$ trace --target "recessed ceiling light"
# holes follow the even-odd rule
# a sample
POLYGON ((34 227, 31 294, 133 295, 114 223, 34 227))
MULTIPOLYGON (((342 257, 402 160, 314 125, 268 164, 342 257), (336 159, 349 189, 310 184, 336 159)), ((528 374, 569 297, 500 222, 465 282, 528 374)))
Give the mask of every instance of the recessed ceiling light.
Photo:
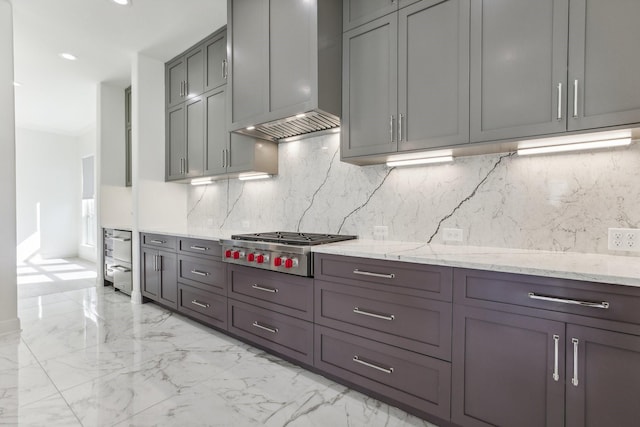
POLYGON ((246 130, 250 131, 255 129, 255 126, 250 126, 246 127, 246 130))
POLYGON ((22 84, 16 81, 14 81, 13 84, 15 87, 20 87, 21 85, 22 84))
POLYGON ((77 57, 72 54, 68 53, 60 53, 60 57, 67 60, 73 61, 77 59, 77 57))
POLYGON ((111 0, 114 2, 119 5, 121 5, 125 6, 130 4, 132 2, 129 0, 111 0))

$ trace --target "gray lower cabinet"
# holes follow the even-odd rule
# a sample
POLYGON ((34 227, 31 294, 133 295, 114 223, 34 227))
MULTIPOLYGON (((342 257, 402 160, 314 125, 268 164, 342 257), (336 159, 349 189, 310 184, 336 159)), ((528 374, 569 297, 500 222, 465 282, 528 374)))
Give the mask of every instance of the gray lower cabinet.
POLYGON ((637 55, 630 55, 629 52, 635 52, 640 38, 640 28, 637 24, 637 19, 640 14, 640 2, 625 0, 570 0, 569 33, 569 111, 568 130, 580 130, 636 123, 640 123, 640 60, 637 55))
POLYGON ((423 0, 347 32, 343 36, 343 102, 342 157, 345 161, 359 163, 358 157, 408 152, 469 143, 469 0, 423 0))
POLYGON ((492 272, 456 269, 454 275, 452 422, 465 426, 569 426, 636 425, 640 409, 630 398, 640 392, 640 316, 635 308, 640 300, 640 290, 634 288, 492 272))
POLYGON ((259 270, 241 266, 230 265, 228 279, 229 287, 228 298, 228 327, 230 332, 260 346, 307 365, 313 365, 313 279, 259 270))
POLYGON ((350 257, 316 254, 314 259, 315 269, 315 355, 314 366, 340 381, 344 381, 420 415, 448 421, 450 417, 451 357, 451 337, 452 307, 451 300, 452 268, 350 257))
POLYGON ((175 252, 169 252, 158 250, 154 248, 141 247, 141 291, 142 295, 172 309, 177 309, 177 285, 176 256, 175 252))

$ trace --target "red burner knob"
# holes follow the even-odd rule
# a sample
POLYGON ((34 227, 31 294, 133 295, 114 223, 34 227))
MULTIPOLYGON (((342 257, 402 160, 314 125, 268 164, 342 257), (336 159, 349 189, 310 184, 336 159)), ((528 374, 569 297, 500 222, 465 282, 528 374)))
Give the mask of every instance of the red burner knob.
POLYGON ((247 260, 250 262, 253 262, 255 259, 255 255, 256 254, 252 253, 247 256, 247 260))
POLYGON ((225 257, 227 258, 231 258, 232 256, 232 251, 230 250, 226 250, 225 253, 225 257))
POLYGON ((286 259, 285 264, 285 268, 292 268, 294 264, 293 260, 291 259, 286 259))
POLYGON ((264 263, 265 259, 264 260, 264 255, 261 254, 256 257, 256 260, 259 265, 260 264, 264 263))
POLYGON ((234 251, 233 254, 233 258, 235 259, 239 259, 241 254, 241 252, 239 251, 234 251))
POLYGON ((275 258, 274 259, 274 266, 278 267, 282 265, 282 259, 281 257, 277 257, 275 258))

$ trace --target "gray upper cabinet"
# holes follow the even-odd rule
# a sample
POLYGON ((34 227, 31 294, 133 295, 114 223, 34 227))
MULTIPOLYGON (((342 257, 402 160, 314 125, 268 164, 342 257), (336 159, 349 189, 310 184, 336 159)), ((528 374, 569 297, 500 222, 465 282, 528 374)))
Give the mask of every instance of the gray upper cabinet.
POLYGON ((640 27, 637 22, 640 15, 640 2, 627 0, 571 0, 569 43, 569 111, 568 130, 577 130, 640 123, 640 58, 631 52, 637 52, 640 39, 640 27))
POLYGON ((226 30, 215 34, 204 42, 204 51, 206 60, 206 64, 204 86, 204 91, 206 92, 219 87, 227 83, 228 68, 227 57, 227 47, 226 30))
POLYGON ((398 88, 398 106, 397 127, 398 151, 409 151, 469 143, 469 0, 425 0, 400 10, 398 15, 399 19, 398 88))
POLYGON ((395 122, 397 107, 397 15, 391 14, 359 27, 344 34, 343 39, 343 104, 341 157, 345 158, 393 152, 397 151, 397 140, 395 134, 395 122))
POLYGON ((226 152, 228 145, 229 132, 227 132, 226 117, 227 95, 226 87, 223 86, 218 89, 205 93, 206 117, 207 122, 206 131, 206 148, 204 171, 205 175, 214 175, 226 173, 226 163, 227 159, 226 152))
POLYGON ((183 95, 184 83, 186 78, 184 57, 179 57, 167 64, 165 73, 166 77, 166 103, 169 107, 173 107, 185 101, 183 95))
POLYGON ((478 0, 471 3, 471 90, 470 94, 471 128, 471 141, 476 142, 563 132, 566 128, 566 114, 568 6, 568 0, 520 0, 498 1, 478 0))
POLYGON ((200 95, 204 92, 204 51, 203 46, 197 46, 181 56, 173 60, 166 65, 166 100, 169 108, 175 106, 193 97, 200 95))
POLYGON ((469 114, 468 110, 469 86, 469 0, 422 0, 400 10, 346 32, 343 37, 343 104, 342 159, 359 163, 359 157, 381 155, 469 143, 469 114))
POLYGON ((167 111, 167 154, 167 180, 173 180, 201 176, 203 172, 204 130, 204 96, 198 96, 167 111))
POLYGON ((383 16, 398 10, 397 0, 343 0, 343 29, 346 31, 372 21, 383 16))

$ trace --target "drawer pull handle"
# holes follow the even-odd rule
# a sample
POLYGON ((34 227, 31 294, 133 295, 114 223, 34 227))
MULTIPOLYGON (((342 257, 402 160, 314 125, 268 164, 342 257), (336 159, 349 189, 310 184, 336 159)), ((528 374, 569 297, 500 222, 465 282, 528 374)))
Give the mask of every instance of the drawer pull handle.
POLYGON ((386 368, 370 362, 361 359, 358 355, 354 355, 352 360, 356 363, 369 367, 388 374, 392 374, 394 370, 394 368, 392 367, 386 368))
POLYGON ((150 241, 152 243, 158 244, 162 244, 166 243, 166 242, 162 240, 158 240, 155 239, 150 241))
POLYGON ((205 251, 209 249, 210 248, 199 246, 190 246, 190 249, 202 251, 205 251))
POLYGON ((554 363, 553 380, 557 382, 558 380, 559 382, 559 365, 558 367, 559 359, 559 354, 558 356, 559 348, 559 335, 553 335, 554 345, 554 363))
POLYGON ((203 276, 209 276, 210 274, 211 273, 205 272, 204 272, 197 270, 191 270, 191 273, 196 275, 203 276))
POLYGON ((132 270, 123 266, 118 265, 114 265, 113 268, 118 270, 118 271, 126 273, 131 271, 132 270))
POLYGON ((576 300, 560 298, 538 295, 534 293, 530 292, 528 295, 530 299, 546 301, 554 302, 573 305, 577 305, 585 307, 593 308, 608 309, 610 305, 609 302, 593 302, 576 300))
POLYGON ((396 317, 392 314, 381 314, 375 313, 368 311, 362 310, 358 307, 354 307, 353 312, 353 313, 366 316, 389 321, 393 321, 396 317))
POLYGON ((194 299, 194 300, 191 301, 191 303, 202 308, 210 308, 210 304, 206 303, 204 303, 204 304, 194 299))
POLYGON ((260 329, 267 331, 274 334, 278 333, 278 328, 274 328, 266 326, 261 324, 257 321, 254 321, 252 325, 253 326, 260 329))
POLYGON ((257 284, 255 284, 251 286, 254 289, 259 290, 265 292, 273 293, 277 293, 279 289, 275 288, 269 288, 263 287, 257 284))
POLYGON ((574 351, 573 358, 574 367, 573 372, 573 377, 571 380, 572 385, 576 387, 577 387, 579 383, 578 378, 578 350, 579 340, 576 338, 572 338, 573 348, 574 351))
POLYGON ((392 274, 386 274, 378 273, 363 271, 356 269, 352 271, 354 274, 367 276, 381 278, 391 279, 395 278, 395 274, 391 273, 392 274))
POLYGON ((130 238, 126 238, 112 237, 111 239, 115 241, 122 242, 128 242, 132 240, 130 238))

